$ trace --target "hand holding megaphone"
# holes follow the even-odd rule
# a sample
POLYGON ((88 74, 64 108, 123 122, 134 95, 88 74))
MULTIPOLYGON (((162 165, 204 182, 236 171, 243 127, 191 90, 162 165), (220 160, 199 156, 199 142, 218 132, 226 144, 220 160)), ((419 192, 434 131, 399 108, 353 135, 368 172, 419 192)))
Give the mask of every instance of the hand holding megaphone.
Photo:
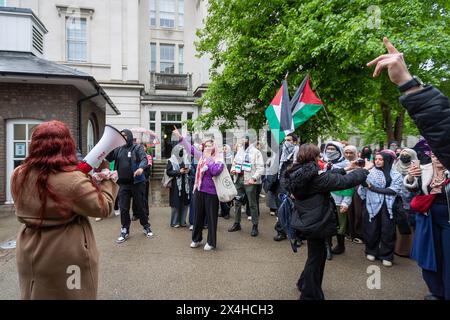
POLYGON ((102 137, 95 147, 90 151, 83 161, 79 163, 78 168, 81 171, 87 174, 93 169, 99 168, 103 161, 110 152, 115 149, 124 145, 127 143, 126 139, 122 135, 120 131, 110 125, 106 125, 104 133, 102 137))

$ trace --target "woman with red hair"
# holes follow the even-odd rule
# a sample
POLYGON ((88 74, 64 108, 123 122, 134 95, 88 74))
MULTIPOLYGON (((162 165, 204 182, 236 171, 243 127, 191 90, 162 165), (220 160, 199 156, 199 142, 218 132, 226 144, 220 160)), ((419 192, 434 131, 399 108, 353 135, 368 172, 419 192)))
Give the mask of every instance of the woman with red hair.
POLYGON ((94 183, 89 176, 77 170, 77 162, 75 143, 67 126, 58 120, 39 124, 34 130, 29 148, 29 155, 21 166, 16 169, 12 176, 11 188, 18 219, 23 225, 18 234, 16 255, 21 295, 22 299, 96 299, 98 282, 98 253, 95 240, 88 217, 107 217, 112 210, 117 192, 117 185, 112 180, 104 180, 99 184, 94 183))

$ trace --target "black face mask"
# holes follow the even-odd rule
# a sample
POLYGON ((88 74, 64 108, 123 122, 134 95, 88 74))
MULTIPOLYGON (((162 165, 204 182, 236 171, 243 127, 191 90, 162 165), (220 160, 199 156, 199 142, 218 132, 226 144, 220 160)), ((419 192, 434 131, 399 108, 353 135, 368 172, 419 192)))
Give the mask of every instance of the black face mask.
POLYGON ((400 157, 400 161, 405 164, 410 163, 411 161, 411 156, 407 155, 401 155, 400 157))

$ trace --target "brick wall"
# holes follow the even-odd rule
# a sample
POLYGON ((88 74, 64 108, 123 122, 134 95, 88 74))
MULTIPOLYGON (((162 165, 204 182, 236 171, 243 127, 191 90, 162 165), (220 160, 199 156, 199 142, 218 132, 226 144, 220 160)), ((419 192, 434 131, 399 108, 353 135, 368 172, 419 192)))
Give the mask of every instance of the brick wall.
MULTIPOLYGON (((74 86, 4 83, 0 83, 0 204, 5 202, 6 198, 6 124, 7 120, 18 119, 28 119, 44 121, 53 120, 59 120, 67 124, 76 142, 78 143, 77 135, 78 133, 77 101, 84 96, 74 86)), ((83 125, 82 129, 83 135, 83 151, 86 151, 86 142, 87 122, 90 114, 95 113, 98 120, 99 128, 99 135, 103 134, 103 127, 105 123, 105 113, 89 100, 83 104, 83 114, 82 112, 83 125)))

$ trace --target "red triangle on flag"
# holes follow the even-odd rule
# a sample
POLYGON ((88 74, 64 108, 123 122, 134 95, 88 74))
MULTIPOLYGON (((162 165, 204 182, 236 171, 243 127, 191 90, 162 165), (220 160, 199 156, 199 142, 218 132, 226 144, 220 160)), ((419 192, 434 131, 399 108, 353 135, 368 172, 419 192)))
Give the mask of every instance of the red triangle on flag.
POLYGON ((281 86, 277 94, 273 99, 271 103, 272 106, 280 106, 281 104, 282 97, 283 93, 283 86, 281 86))
POLYGON ((317 97, 313 91, 312 90, 309 83, 309 76, 308 74, 308 79, 306 82, 306 84, 304 90, 300 99, 300 102, 302 102, 306 104, 319 104, 323 105, 323 102, 319 99, 317 97))

